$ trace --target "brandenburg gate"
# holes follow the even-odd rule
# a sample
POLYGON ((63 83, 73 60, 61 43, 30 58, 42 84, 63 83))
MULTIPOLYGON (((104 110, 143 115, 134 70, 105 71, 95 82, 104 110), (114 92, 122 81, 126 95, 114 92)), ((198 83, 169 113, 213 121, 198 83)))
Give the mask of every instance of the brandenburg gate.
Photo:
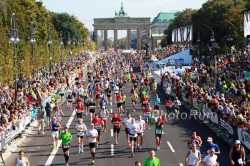
POLYGON ((108 48, 108 30, 114 30, 114 47, 116 51, 118 48, 118 36, 117 31, 120 30, 127 30, 127 49, 131 49, 131 30, 137 30, 137 49, 139 50, 141 49, 142 31, 146 31, 147 32, 147 36, 146 37, 149 44, 150 40, 150 18, 134 18, 128 17, 126 12, 125 12, 123 8, 123 3, 119 12, 115 12, 115 17, 113 18, 94 18, 94 25, 93 23, 94 29, 94 39, 97 44, 98 40, 98 30, 103 30, 104 32, 104 41, 105 45, 104 47, 106 51, 108 48))

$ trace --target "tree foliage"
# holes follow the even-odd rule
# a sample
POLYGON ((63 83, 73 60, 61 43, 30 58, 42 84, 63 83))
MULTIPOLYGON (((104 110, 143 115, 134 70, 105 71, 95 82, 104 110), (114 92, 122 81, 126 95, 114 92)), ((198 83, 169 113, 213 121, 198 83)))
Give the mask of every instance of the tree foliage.
POLYGON ((176 14, 176 17, 173 22, 165 32, 164 32, 167 37, 162 44, 164 45, 171 44, 172 34, 172 29, 177 28, 190 24, 194 25, 193 26, 193 44, 197 44, 196 39, 197 41, 198 32, 200 32, 200 36, 201 40, 203 46, 206 46, 210 44, 210 39, 212 33, 210 29, 205 26, 206 25, 212 28, 215 34, 215 41, 219 44, 220 48, 225 50, 228 46, 228 42, 227 40, 229 33, 232 34, 233 42, 232 44, 236 45, 237 47, 241 47, 243 44, 243 14, 247 9, 249 4, 244 0, 209 0, 203 4, 199 10, 195 10, 187 9, 176 14))
MULTIPOLYGON (((0 69, 0 83, 6 83, 10 84, 14 82, 13 77, 14 71, 21 72, 25 76, 31 76, 32 71, 33 67, 36 67, 35 70, 45 67, 49 66, 49 53, 53 58, 53 62, 58 63, 61 59, 62 54, 64 60, 69 57, 67 53, 69 48, 66 46, 60 47, 60 31, 64 32, 63 33, 63 40, 65 45, 66 43, 68 31, 73 37, 74 34, 76 42, 77 36, 79 36, 80 45, 74 50, 80 52, 83 48, 83 43, 87 43, 88 34, 88 30, 84 26, 76 17, 69 15, 65 13, 54 13, 49 11, 43 6, 42 2, 37 2, 34 0, 19 0, 15 1, 11 0, 1 0, 0 3, 0 69), (15 13, 15 20, 16 26, 20 40, 17 46, 17 64, 18 65, 14 66, 13 58, 14 60, 13 45, 8 42, 10 31, 10 22, 12 13, 15 13), (34 63, 33 60, 33 56, 30 42, 30 23, 33 22, 36 42, 34 45, 34 63), (51 52, 49 52, 48 41, 48 29, 51 28, 52 39, 53 43, 51 52)), ((70 49, 72 49, 72 45, 70 49)))

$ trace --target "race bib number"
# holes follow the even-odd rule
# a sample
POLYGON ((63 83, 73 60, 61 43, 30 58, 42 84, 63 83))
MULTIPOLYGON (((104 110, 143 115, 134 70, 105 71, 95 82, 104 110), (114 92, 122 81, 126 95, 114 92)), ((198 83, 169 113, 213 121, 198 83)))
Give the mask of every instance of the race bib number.
POLYGON ((143 100, 143 104, 146 104, 148 102, 144 101, 143 100))
POLYGON ((120 100, 116 101, 119 103, 122 103, 122 101, 120 100))
POLYGON ((243 161, 241 157, 239 160, 238 158, 238 164, 241 164, 239 165, 243 164, 243 161))
POLYGON ((160 129, 156 129, 156 134, 162 134, 162 130, 160 129))

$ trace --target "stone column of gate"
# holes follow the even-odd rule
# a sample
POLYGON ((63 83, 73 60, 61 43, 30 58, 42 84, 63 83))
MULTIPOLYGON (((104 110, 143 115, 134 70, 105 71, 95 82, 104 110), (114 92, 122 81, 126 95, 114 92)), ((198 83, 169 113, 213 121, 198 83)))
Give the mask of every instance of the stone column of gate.
POLYGON ((148 46, 149 56, 151 56, 151 31, 148 27, 147 32, 147 38, 148 46))
POLYGON ((104 30, 104 48, 107 52, 108 48, 108 34, 107 30, 104 30))
POLYGON ((137 49, 138 51, 141 50, 141 41, 142 35, 141 37, 142 33, 142 30, 141 29, 137 29, 137 49))
POLYGON ((97 46, 98 44, 98 30, 94 29, 94 40, 96 44, 97 46))
POLYGON ((128 46, 127 44, 127 49, 130 49, 131 47, 131 29, 128 29, 127 32, 127 40, 128 46))
POLYGON ((117 30, 114 30, 114 48, 116 52, 118 49, 118 45, 117 34, 117 30))

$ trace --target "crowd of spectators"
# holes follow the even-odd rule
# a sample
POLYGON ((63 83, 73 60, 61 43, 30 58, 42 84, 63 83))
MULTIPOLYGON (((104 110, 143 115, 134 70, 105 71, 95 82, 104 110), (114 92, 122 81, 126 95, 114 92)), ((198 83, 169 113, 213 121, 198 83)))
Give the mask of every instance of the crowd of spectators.
POLYGON ((244 50, 232 50, 231 53, 226 53, 222 55, 218 55, 217 64, 216 68, 214 62, 208 63, 203 62, 205 61, 197 61, 190 69, 186 69, 185 73, 181 76, 177 76, 172 73, 167 72, 162 74, 161 79, 162 84, 169 90, 169 86, 175 94, 181 98, 188 100, 189 103, 194 106, 197 106, 197 104, 206 104, 206 111, 211 111, 218 114, 218 116, 226 118, 232 125, 237 126, 243 128, 247 131, 250 131, 250 106, 249 102, 250 94, 250 82, 249 71, 250 67, 249 58, 247 51, 243 49, 244 50))
POLYGON ((17 98, 15 102, 15 90, 14 86, 9 86, 5 84, 0 85, 0 137, 6 131, 10 129, 16 130, 24 118, 30 116, 30 112, 38 107, 40 107, 45 100, 50 96, 51 96, 57 92, 59 83, 63 82, 69 84, 73 81, 77 74, 82 73, 87 67, 88 57, 84 56, 80 56, 80 57, 72 59, 75 61, 68 61, 63 63, 63 65, 57 64, 52 67, 52 71, 50 74, 50 69, 48 68, 36 71, 35 73, 35 77, 23 78, 25 77, 19 78, 17 86, 18 91, 17 92, 17 98), (31 102, 26 98, 26 94, 30 92, 31 89, 34 90, 36 89, 40 91, 41 96, 41 100, 37 102, 31 102))

